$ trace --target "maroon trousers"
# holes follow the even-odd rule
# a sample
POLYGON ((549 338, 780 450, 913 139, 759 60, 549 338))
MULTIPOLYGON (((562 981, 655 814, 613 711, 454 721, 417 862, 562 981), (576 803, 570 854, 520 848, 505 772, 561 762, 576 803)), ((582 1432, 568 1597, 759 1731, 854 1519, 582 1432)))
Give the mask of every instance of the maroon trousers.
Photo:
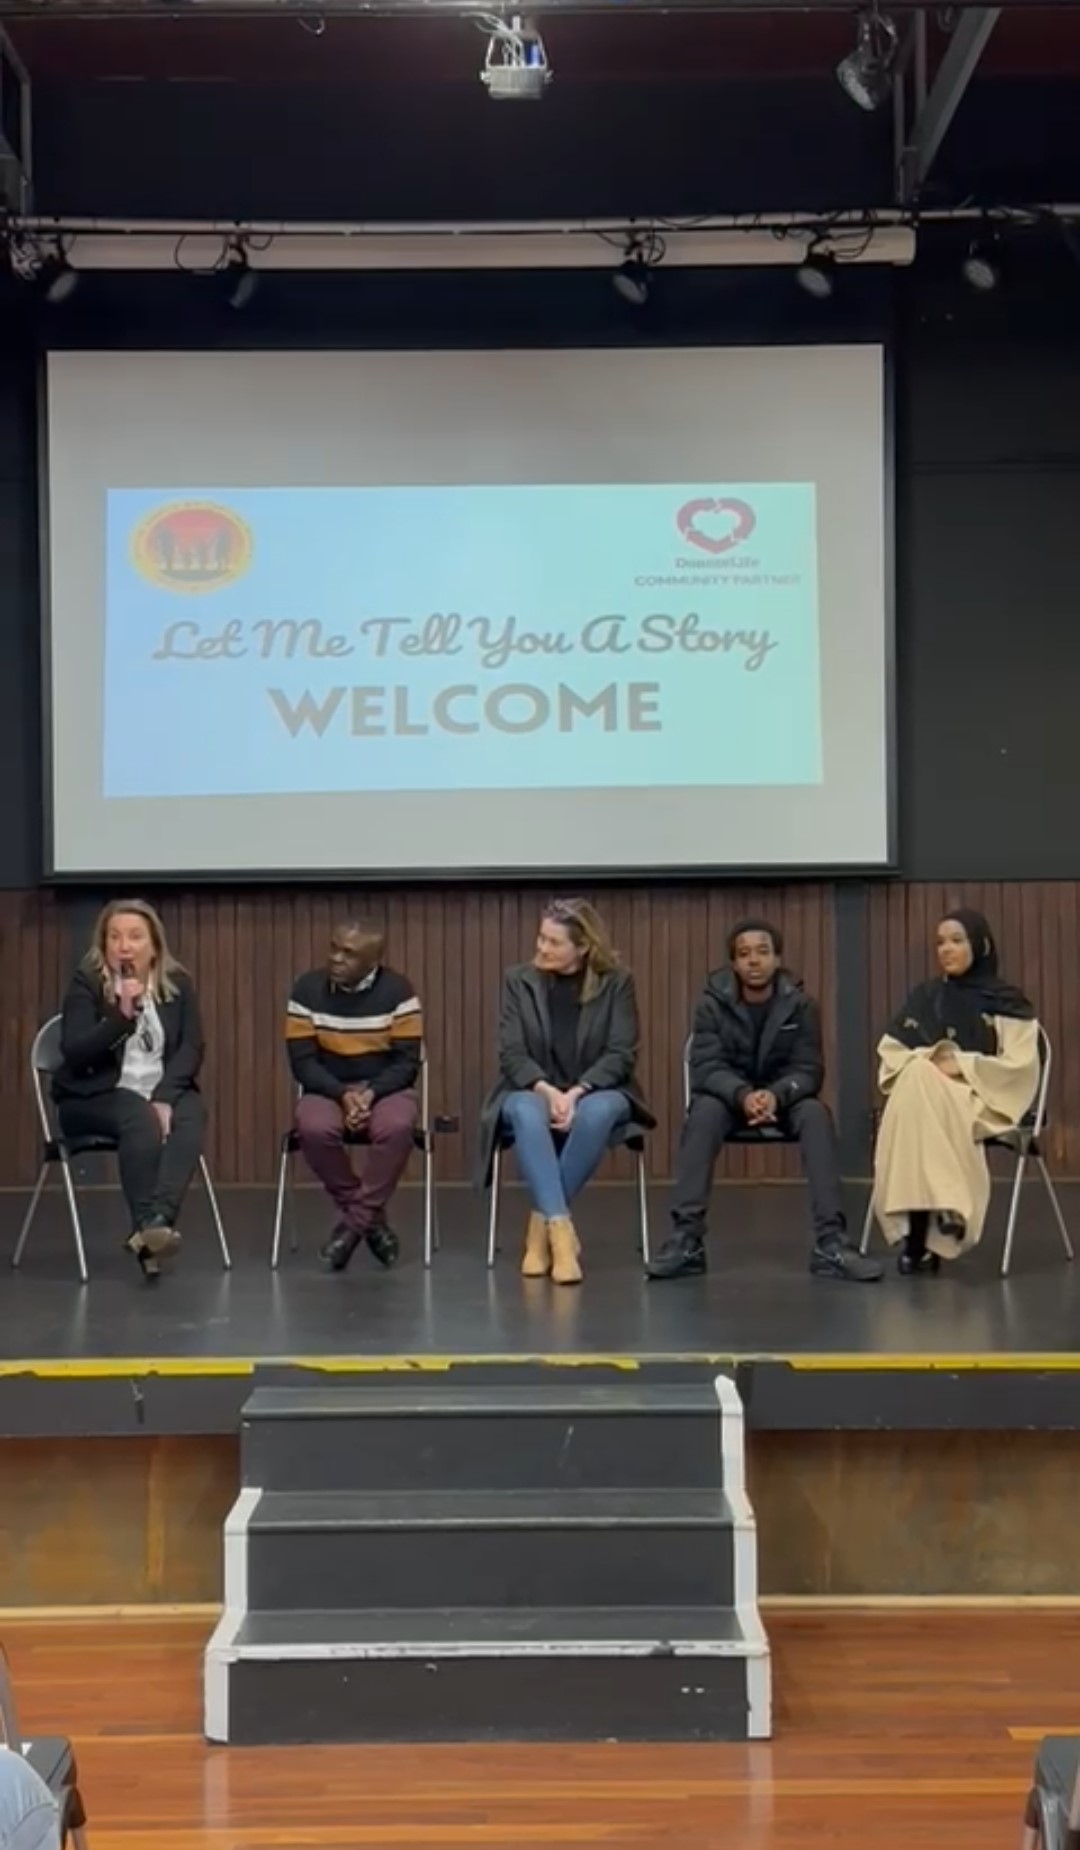
POLYGON ((304 1094, 296 1106, 295 1125, 301 1150, 308 1165, 332 1199, 347 1230, 362 1235, 380 1222, 411 1154, 419 1104, 413 1092, 397 1092, 375 1100, 368 1123, 361 1174, 354 1170, 344 1138, 344 1117, 338 1101, 316 1094, 304 1094))

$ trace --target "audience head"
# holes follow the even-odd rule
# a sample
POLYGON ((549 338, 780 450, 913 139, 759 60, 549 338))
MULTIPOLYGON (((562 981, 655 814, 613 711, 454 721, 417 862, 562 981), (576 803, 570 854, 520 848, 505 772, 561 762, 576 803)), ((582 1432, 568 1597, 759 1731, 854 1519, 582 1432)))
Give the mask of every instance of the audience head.
POLYGON ((782 934, 778 928, 765 919, 750 918, 740 921, 730 932, 728 940, 729 959, 743 989, 752 992, 769 990, 780 967, 783 944, 782 934))
POLYGON ((981 913, 965 908, 957 908, 942 919, 937 929, 936 944, 939 967, 946 978, 956 981, 970 974, 980 977, 995 976, 998 970, 997 948, 987 921, 981 913))
POLYGON ((339 922, 333 929, 327 963, 327 974, 332 984, 343 989, 354 989, 377 969, 383 955, 384 945, 383 933, 376 927, 362 920, 347 919, 339 922))
POLYGON ((534 962, 538 969, 552 975, 570 975, 585 970, 581 1000, 588 1001, 596 993, 600 978, 616 969, 619 961, 600 916, 589 902, 581 898, 553 899, 544 909, 539 926, 534 962))
POLYGON ((154 988, 166 1000, 175 994, 174 975, 180 967, 170 951, 161 917, 153 906, 138 898, 110 901, 99 914, 84 965, 107 985, 127 966, 141 983, 154 988))

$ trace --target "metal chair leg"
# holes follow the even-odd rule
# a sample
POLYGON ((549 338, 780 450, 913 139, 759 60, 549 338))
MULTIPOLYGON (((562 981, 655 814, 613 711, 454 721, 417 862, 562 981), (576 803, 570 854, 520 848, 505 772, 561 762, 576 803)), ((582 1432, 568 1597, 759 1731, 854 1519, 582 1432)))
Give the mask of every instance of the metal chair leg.
POLYGON ((280 1252, 284 1213, 285 1195, 289 1157, 288 1142, 286 1137, 282 1142, 280 1155, 270 1262, 271 1269, 277 1269, 280 1262, 280 1252))
POLYGON ((81 1282, 87 1284, 89 1276, 80 1218, 73 1180, 67 1155, 62 1151, 59 1159, 66 1193, 81 1282))
POLYGON ((1071 1261, 1074 1257, 1074 1250, 1054 1183, 1050 1175, 1044 1158, 1040 1155, 1036 1160, 1051 1203, 1067 1259, 1071 1261))
POLYGON ((651 1261, 649 1217, 645 1156, 643 1151, 638 1151, 637 1156, 637 1177, 641 1248, 644 1265, 647 1269, 651 1261))
POLYGON ((217 1200, 216 1194, 205 1158, 200 1156, 199 1168, 214 1222, 224 1269, 232 1270, 231 1256, 217 1200))
POLYGON ((487 1262, 489 1269, 495 1266, 497 1247, 497 1228, 501 1172, 501 1150, 497 1143, 493 1155, 490 1188, 489 1219, 488 1233, 487 1262))
POLYGON ((1021 1191, 1027 1160, 1027 1151, 1018 1152, 1013 1185, 1011 1192, 1002 1260, 1000 1271, 1002 1277, 1007 1276, 1009 1272, 1021 1191))
POLYGON ((20 1232, 11 1263, 13 1269, 18 1269, 47 1177, 49 1165, 46 1161, 41 1165, 36 1184, 20 1232))
POLYGON ((434 1245, 434 1196, 433 1155, 431 1133, 425 1130, 423 1162, 424 1218, 424 1256, 423 1261, 425 1268, 431 1268, 434 1245))
POLYGON ((868 1250, 873 1224, 873 1190, 868 1200, 859 1246, 860 1253, 865 1255, 868 1250))

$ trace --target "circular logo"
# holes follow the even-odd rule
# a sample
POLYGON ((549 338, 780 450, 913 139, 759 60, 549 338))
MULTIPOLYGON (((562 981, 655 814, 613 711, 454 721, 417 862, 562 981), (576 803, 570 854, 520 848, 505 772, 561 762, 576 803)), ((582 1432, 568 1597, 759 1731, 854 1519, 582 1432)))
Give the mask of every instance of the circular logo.
POLYGON ((133 563, 142 576, 160 588, 189 593, 209 592, 234 582, 250 568, 254 544, 249 526, 229 509, 213 502, 193 501, 167 504, 143 519, 135 529, 130 543, 133 563))
POLYGON ((735 498, 701 498, 686 503, 679 511, 676 518, 679 532, 684 540, 704 551, 718 555, 740 546, 748 539, 756 524, 755 513, 747 503, 735 498))

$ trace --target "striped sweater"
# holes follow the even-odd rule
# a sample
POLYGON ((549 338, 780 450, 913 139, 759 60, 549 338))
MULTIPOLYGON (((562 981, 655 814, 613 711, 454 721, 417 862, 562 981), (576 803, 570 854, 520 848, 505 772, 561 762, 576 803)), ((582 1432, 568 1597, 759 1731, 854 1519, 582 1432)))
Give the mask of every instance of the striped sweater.
POLYGON ((288 1005, 286 1025, 287 1048, 293 1073, 303 1091, 338 1099, 348 1089, 369 1089, 378 1097, 410 1088, 415 1082, 419 1069, 423 1027, 420 1001, 407 977, 381 966, 371 981, 351 991, 332 984, 324 969, 310 971, 296 980, 288 1005))

